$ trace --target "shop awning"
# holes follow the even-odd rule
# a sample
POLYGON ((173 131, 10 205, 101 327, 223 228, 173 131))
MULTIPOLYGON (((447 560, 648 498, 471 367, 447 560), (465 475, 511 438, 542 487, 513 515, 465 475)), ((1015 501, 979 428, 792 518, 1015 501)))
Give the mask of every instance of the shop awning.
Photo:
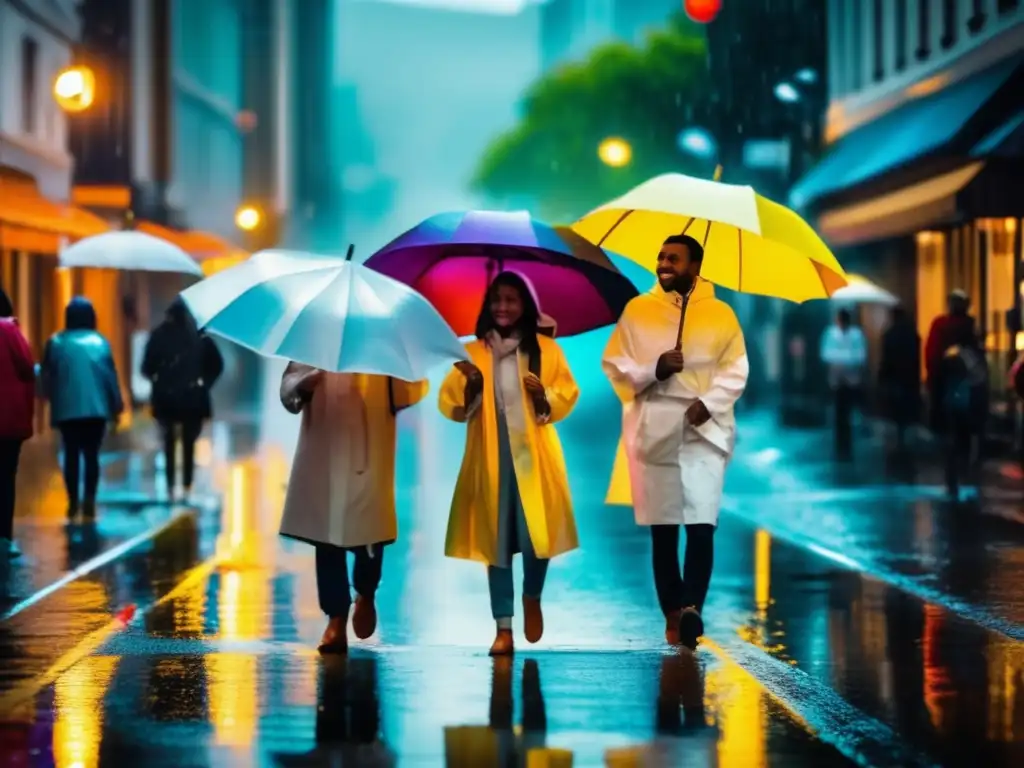
POLYGON ((985 163, 978 161, 958 169, 874 198, 868 201, 831 210, 819 217, 818 230, 830 245, 841 246, 907 234, 942 223, 955 215, 957 210, 957 196, 983 169, 985 163))
POLYGON ((135 226, 135 230, 160 238, 177 246, 186 252, 202 265, 204 272, 208 275, 239 263, 249 257, 249 253, 217 235, 196 230, 182 231, 147 221, 138 221, 135 226))
POLYGON ((820 199, 862 183, 932 154, 954 142, 962 134, 969 121, 994 97, 1020 67, 1021 57, 1013 57, 987 70, 913 100, 839 139, 824 158, 792 188, 789 199, 791 205, 801 209, 820 199))
POLYGON ((190 252, 197 260, 202 261, 219 258, 232 258, 243 259, 248 257, 249 253, 223 238, 214 234, 201 231, 191 230, 186 233, 192 248, 190 252))
POLYGON ((985 157, 993 155, 1004 154, 1020 156, 1024 153, 1024 109, 1017 112, 979 142, 971 151, 971 155, 975 157, 985 157))
POLYGON ((42 196, 34 180, 16 173, 0 173, 0 244, 6 249, 51 253, 57 253, 61 238, 73 240, 109 231, 109 225, 98 216, 77 207, 52 201, 42 196))
POLYGON ((134 223, 133 230, 161 239, 174 245, 191 254, 189 240, 185 232, 152 222, 144 220, 139 220, 134 223))

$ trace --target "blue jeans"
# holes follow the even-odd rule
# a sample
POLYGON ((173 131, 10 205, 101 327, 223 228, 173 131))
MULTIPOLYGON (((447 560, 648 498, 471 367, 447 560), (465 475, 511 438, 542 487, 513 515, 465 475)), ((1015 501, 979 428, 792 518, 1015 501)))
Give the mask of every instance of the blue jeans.
POLYGON ((497 417, 499 452, 499 527, 498 546, 500 562, 507 563, 507 567, 488 565, 488 577, 492 614, 496 620, 510 620, 514 613, 515 598, 512 565, 512 552, 522 551, 524 576, 523 596, 540 599, 546 577, 549 560, 536 558, 526 521, 514 468, 507 423, 503 413, 499 410, 497 417))
MULTIPOLYGON (((513 479, 511 483, 510 501, 506 524, 510 530, 509 540, 500 543, 512 549, 512 541, 516 542, 522 553, 523 575, 523 586, 522 591, 524 596, 539 599, 542 593, 550 560, 539 558, 535 555, 524 513, 518 497, 518 489, 513 479)), ((515 593, 511 554, 506 559, 508 566, 504 567, 492 565, 488 566, 488 578, 492 615, 496 619, 510 619, 514 614, 515 593)))

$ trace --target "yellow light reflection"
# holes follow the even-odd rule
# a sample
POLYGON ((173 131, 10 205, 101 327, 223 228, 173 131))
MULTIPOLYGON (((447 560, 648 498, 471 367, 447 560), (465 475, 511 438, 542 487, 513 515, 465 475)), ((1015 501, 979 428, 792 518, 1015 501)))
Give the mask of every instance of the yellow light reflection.
POLYGON ((771 536, 767 531, 758 529, 755 535, 755 605, 759 613, 765 612, 770 604, 771 570, 771 536))
POLYGON ((528 751, 526 755, 526 768, 572 768, 574 761, 572 751, 564 749, 552 748, 543 747, 545 748, 533 748, 528 751))
POLYGON ((207 672, 209 715, 214 727, 214 737, 216 745, 239 748, 250 746, 254 739, 258 717, 258 660, 254 654, 234 653, 208 654, 204 659, 207 672))
POLYGON ((95 656, 85 658, 62 674, 55 683, 55 703, 56 717, 53 729, 53 757, 56 768, 93 768, 99 765, 99 751, 103 726, 103 712, 102 701, 120 658, 116 656, 95 656))
POLYGON ((1015 644, 995 635, 990 635, 985 652, 988 674, 987 718, 987 738, 992 742, 1014 743, 1019 739, 1015 725, 1023 721, 1020 700, 1024 679, 1024 654, 1015 644))
POLYGON ((717 724, 719 731, 716 768, 763 768, 767 766, 766 732, 767 722, 765 711, 767 704, 767 695, 757 681, 728 657, 720 647, 705 637, 704 646, 716 654, 720 663, 708 668, 705 679, 705 695, 709 725, 717 724))
POLYGON ((938 643, 943 623, 942 608, 926 603, 924 607, 924 627, 922 639, 923 681, 923 698, 931 720, 937 730, 942 731, 945 720, 945 700, 952 684, 948 671, 943 665, 938 653, 938 643))

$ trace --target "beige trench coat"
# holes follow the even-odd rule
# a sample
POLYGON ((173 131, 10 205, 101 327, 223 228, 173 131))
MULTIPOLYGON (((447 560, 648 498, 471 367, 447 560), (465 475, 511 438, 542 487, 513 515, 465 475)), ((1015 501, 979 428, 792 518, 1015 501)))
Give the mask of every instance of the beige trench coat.
POLYGON ((427 394, 428 382, 409 383, 376 375, 324 373, 305 365, 290 363, 283 375, 280 392, 283 405, 294 413, 300 406, 302 421, 280 528, 280 534, 312 543, 325 543, 348 548, 394 541, 397 537, 394 483, 396 428, 395 413, 419 402, 427 394), (310 401, 301 407, 295 400, 299 392, 317 381, 310 401))

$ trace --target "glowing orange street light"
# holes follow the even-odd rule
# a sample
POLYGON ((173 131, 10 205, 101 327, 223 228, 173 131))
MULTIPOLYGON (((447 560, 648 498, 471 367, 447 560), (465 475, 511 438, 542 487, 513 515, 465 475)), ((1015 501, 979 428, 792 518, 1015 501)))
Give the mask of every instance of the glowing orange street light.
POLYGON ((70 113, 78 113, 86 110, 93 105, 96 95, 96 81, 94 72, 87 66, 78 65, 66 68, 60 71, 54 81, 53 90, 54 99, 63 110, 70 113))
POLYGON ((632 155, 632 149, 629 143, 622 139, 615 137, 611 137, 602 141, 598 148, 598 156, 602 162, 611 167, 619 168, 625 166, 631 161, 632 155))
POLYGON ((235 222, 237 227, 242 230, 247 232, 251 232, 257 229, 262 222, 262 214, 256 207, 249 205, 245 205, 238 209, 235 216, 235 222))

